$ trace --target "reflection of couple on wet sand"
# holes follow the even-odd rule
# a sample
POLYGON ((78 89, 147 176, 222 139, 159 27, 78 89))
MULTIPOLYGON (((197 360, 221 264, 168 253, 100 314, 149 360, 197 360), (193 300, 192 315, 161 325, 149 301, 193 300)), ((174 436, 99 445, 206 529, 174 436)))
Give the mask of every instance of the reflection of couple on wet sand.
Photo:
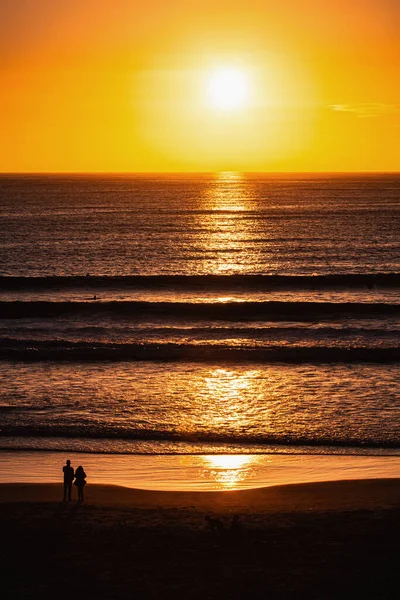
POLYGON ((71 461, 67 459, 66 464, 63 468, 64 480, 64 495, 63 499, 66 501, 68 495, 68 500, 71 501, 72 484, 76 485, 78 492, 78 502, 83 502, 84 498, 83 490, 86 483, 86 474, 82 466, 78 466, 75 472, 71 465, 71 461))

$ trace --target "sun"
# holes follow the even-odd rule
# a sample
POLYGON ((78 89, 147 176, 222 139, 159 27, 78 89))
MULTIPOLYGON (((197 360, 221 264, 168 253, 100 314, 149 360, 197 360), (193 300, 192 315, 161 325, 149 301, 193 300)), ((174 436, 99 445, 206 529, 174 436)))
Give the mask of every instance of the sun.
POLYGON ((226 67, 213 70, 209 77, 207 90, 209 103, 212 108, 227 110, 241 109, 248 105, 250 93, 250 84, 248 75, 245 71, 238 68, 226 67))

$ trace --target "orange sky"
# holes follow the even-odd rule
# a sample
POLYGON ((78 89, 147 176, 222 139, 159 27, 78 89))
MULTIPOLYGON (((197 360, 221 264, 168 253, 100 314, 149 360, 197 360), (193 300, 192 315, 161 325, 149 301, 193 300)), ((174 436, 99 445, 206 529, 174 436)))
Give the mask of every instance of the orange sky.
POLYGON ((0 3, 0 68, 1 84, 0 107, 0 172, 117 171, 121 172, 242 170, 253 171, 400 171, 400 3, 396 0, 167 0, 70 0, 64 3, 53 0, 16 0, 0 3), (223 66, 238 68, 249 76, 251 101, 237 110, 221 111, 207 104, 206 93, 211 70, 223 66))

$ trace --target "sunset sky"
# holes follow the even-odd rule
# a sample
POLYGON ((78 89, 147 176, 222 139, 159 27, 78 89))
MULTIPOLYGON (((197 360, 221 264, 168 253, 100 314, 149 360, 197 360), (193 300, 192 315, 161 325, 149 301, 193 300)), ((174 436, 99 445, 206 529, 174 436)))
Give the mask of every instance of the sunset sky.
POLYGON ((220 170, 267 171, 400 171, 400 1, 394 0, 111 0, 0 0, 0 74, 1 78, 0 115, 0 172, 80 172, 215 171, 220 170))

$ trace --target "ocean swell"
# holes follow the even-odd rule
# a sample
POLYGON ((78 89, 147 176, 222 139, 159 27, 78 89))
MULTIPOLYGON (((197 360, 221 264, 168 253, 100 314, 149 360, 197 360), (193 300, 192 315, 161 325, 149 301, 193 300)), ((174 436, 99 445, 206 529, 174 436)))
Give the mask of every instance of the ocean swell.
POLYGON ((244 320, 251 321, 263 319, 274 320, 310 320, 331 318, 336 316, 347 317, 368 317, 394 315, 400 314, 400 304, 349 302, 284 302, 278 301, 256 302, 213 302, 207 303, 185 302, 153 302, 117 301, 103 302, 94 300, 89 302, 58 302, 38 301, 26 302, 20 301, 0 302, 0 313, 3 318, 13 319, 22 318, 53 318, 70 315, 81 315, 106 314, 118 316, 128 316, 133 319, 140 319, 152 317, 185 317, 194 320, 229 320, 233 321, 244 320))
POLYGON ((356 347, 338 347, 320 346, 308 347, 292 345, 288 346, 238 347, 227 344, 143 343, 123 344, 61 341, 50 340, 46 341, 30 340, 3 340, 0 349, 0 359, 30 361, 74 361, 78 362, 101 361, 176 361, 199 362, 262 362, 314 363, 354 362, 387 363, 400 362, 400 347, 382 347, 378 348, 356 347))
POLYGON ((2 427, 0 431, 0 437, 33 438, 78 438, 82 440, 110 440, 114 439, 123 440, 152 441, 221 444, 245 444, 250 446, 255 445, 266 447, 271 445, 278 446, 343 447, 368 448, 400 448, 400 440, 395 437, 352 436, 304 435, 295 434, 277 435, 252 435, 247 433, 239 434, 198 431, 192 434, 185 432, 159 429, 155 430, 131 427, 93 426, 77 426, 69 424, 64 426, 60 425, 42 426, 22 425, 2 427))
POLYGON ((71 288, 92 289, 102 290, 115 287, 123 289, 132 288, 158 289, 166 286, 173 289, 192 289, 223 290, 235 288, 264 290, 284 288, 289 289, 358 288, 370 288, 377 286, 400 288, 400 273, 378 273, 358 274, 306 275, 166 275, 145 276, 141 275, 123 276, 38 276, 34 277, 14 276, 0 276, 0 290, 27 290, 54 289, 63 290, 71 288))

